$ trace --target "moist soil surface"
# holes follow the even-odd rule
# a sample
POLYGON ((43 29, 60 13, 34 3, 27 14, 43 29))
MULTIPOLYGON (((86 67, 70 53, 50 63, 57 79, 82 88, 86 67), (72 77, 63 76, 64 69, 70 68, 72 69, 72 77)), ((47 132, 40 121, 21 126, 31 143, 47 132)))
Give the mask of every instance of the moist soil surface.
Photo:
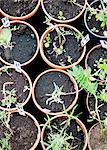
POLYGON ((6 13, 12 16, 19 17, 24 16, 28 14, 33 11, 34 8, 36 7, 38 0, 0 0, 0 8, 6 13))
MULTIPOLYGON (((71 118, 70 125, 66 127, 65 128, 64 132, 65 130, 68 136, 69 135, 70 137, 70 133, 74 138, 72 141, 71 139, 67 141, 71 144, 70 145, 71 150, 73 146, 74 148, 75 146, 74 150, 82 150, 84 143, 84 136, 83 132, 81 128, 76 122, 73 118, 72 120, 71 118), (79 129, 81 130, 78 130, 79 129)), ((57 118, 55 119, 54 120, 50 122, 50 126, 48 126, 45 130, 43 140, 44 142, 48 143, 49 138, 48 140, 48 138, 50 134, 55 134, 60 132, 58 131, 61 131, 64 126, 60 124, 62 124, 62 122, 67 121, 67 117, 66 119, 62 118, 57 118), (49 127, 51 126, 52 132, 49 127), (54 128, 55 127, 57 128, 54 128)))
POLYGON ((96 66, 95 65, 97 60, 98 62, 100 58, 105 59, 107 59, 107 49, 100 47, 101 48, 97 48, 90 53, 89 55, 88 62, 87 60, 88 65, 92 70, 92 72, 96 72, 94 71, 98 70, 96 66))
POLYGON ((12 50, 11 48, 7 48, 1 47, 0 50, 1 57, 6 61, 13 64, 15 60, 16 61, 17 61, 21 63, 21 64, 26 62, 32 58, 36 52, 37 47, 37 43, 36 38, 32 30, 27 26, 23 24, 18 24, 16 25, 11 25, 11 29, 13 29, 14 26, 16 26, 17 31, 12 31, 12 40, 11 38, 12 50))
POLYGON ((68 93, 70 92, 74 92, 75 90, 72 82, 68 76, 63 73, 57 72, 49 72, 42 76, 41 77, 38 81, 34 90, 35 94, 35 97, 37 102, 41 107, 43 109, 47 109, 51 111, 52 112, 59 112, 64 110, 63 105, 64 104, 65 108, 68 108, 71 104, 73 101, 75 97, 75 94, 69 94, 65 96, 66 95, 61 95, 61 97, 60 97, 63 102, 64 103, 62 104, 60 103, 58 103, 54 102, 50 104, 50 100, 48 104, 46 104, 46 100, 52 96, 48 96, 45 94, 52 94, 54 91, 55 90, 54 83, 56 83, 56 84, 60 89, 62 86, 62 92, 68 93))
MULTIPOLYGON (((77 61, 80 57, 83 51, 83 49, 80 44, 80 41, 77 41, 77 40, 74 35, 65 35, 66 40, 65 41, 64 45, 63 46, 63 50, 62 54, 57 55, 57 54, 54 49, 53 43, 56 43, 56 47, 58 48, 60 47, 58 35, 56 31, 54 30, 52 30, 54 31, 49 33, 51 38, 51 42, 52 41, 49 46, 50 47, 46 48, 44 46, 44 52, 47 59, 52 63, 56 65, 65 66, 70 65, 77 61)), ((77 33, 72 30, 69 30, 66 28, 63 29, 66 31, 68 31, 72 33, 77 33)), ((61 37, 63 38, 62 35, 61 37)), ((63 39, 62 40, 63 42, 63 39)))
MULTIPOLYGON (((56 0, 51 0, 47 1, 49 0, 44 0, 44 5, 46 10, 50 15, 51 16, 59 20, 61 19, 58 19, 59 15, 59 11, 62 11, 63 12, 63 16, 64 16, 66 20, 71 19, 77 16, 78 14, 79 16, 79 14, 83 8, 84 4, 85 4, 85 0, 78 0, 75 2, 79 4, 83 6, 82 7, 81 9, 80 7, 76 5, 71 2, 68 2, 71 0, 67 1, 69 0, 60 0, 54 1, 56 0)), ((61 20, 63 20, 62 18, 61 20)))
MULTIPOLYGON (((5 86, 5 90, 7 90, 12 91, 10 90, 15 89, 16 91, 16 96, 15 96, 17 100, 17 101, 16 103, 11 105, 11 108, 16 106, 14 105, 17 103, 22 103, 27 99, 29 92, 29 90, 27 90, 24 92, 22 91, 26 88, 23 87, 27 86, 29 89, 29 83, 27 79, 24 75, 17 72, 13 70, 10 70, 9 68, 9 73, 7 74, 6 72, 2 72, 2 74, 0 76, 0 101, 1 101, 4 99, 3 90, 3 84, 6 83, 10 82, 14 84, 8 84, 5 86)), ((3 104, 0 102, 0 106, 1 105, 3 104)), ((8 94, 7 95, 8 97, 8 94)))
POLYGON ((94 150, 106 150, 107 148, 107 133, 106 131, 104 135, 104 132, 102 135, 101 130, 99 124, 97 124, 93 129, 91 132, 90 139, 91 148, 94 150))
MULTIPOLYGON (((9 143, 10 141, 11 149, 14 150, 28 150, 32 147, 36 140, 38 132, 38 130, 34 123, 34 122, 31 118, 26 115, 27 116, 22 116, 17 113, 11 115, 10 123, 9 123, 13 133, 13 136, 11 137, 9 143)), ((3 134, 8 132, 9 133, 10 133, 7 128, 1 125, 0 126, 0 139, 6 136, 3 134)))
MULTIPOLYGON (((91 31, 94 33, 100 36, 104 36, 104 33, 103 32, 107 30, 106 25, 105 27, 101 27, 101 24, 102 22, 98 20, 96 20, 95 15, 92 15, 91 19, 88 19, 90 13, 89 12, 88 10, 86 17, 87 23, 87 24, 90 30, 94 28, 92 27, 96 28, 96 32, 91 31)), ((99 5, 101 5, 101 3, 100 1, 95 3, 90 7, 99 8, 99 5)))

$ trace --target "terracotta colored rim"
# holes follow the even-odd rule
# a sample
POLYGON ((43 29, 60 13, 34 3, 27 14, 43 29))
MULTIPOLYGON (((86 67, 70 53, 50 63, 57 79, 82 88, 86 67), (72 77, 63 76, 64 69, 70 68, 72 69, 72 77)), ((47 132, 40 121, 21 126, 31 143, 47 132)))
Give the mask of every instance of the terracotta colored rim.
MULTIPOLYGON (((32 82, 28 74, 22 69, 21 70, 21 74, 23 74, 27 79, 29 83, 29 88, 30 88, 28 96, 24 102, 23 102, 21 106, 23 106, 27 104, 31 96, 32 92, 32 82)), ((11 109, 7 108, 6 108, 2 106, 0 106, 0 108, 1 110, 12 111, 16 110, 16 108, 9 108, 11 109)), ((8 66, 9 69, 11 69, 15 70, 16 69, 12 66, 8 66)), ((3 66, 1 69, 0 67, 0 73, 4 68, 3 66)))
MULTIPOLYGON (((28 112, 25 111, 25 113, 28 117, 32 119, 34 123, 38 130, 37 139, 35 139, 35 143, 33 145, 29 150, 35 150, 35 149, 37 146, 40 140, 41 132, 40 126, 38 122, 34 116, 28 112)), ((17 113, 19 111, 17 110, 13 110, 12 109, 11 114, 13 113, 17 113)))
MULTIPOLYGON (((14 20, 15 21, 10 21, 11 24, 24 24, 28 26, 33 32, 36 38, 37 42, 37 50, 36 48, 35 53, 32 58, 31 58, 27 61, 21 64, 21 66, 25 66, 32 62, 36 57, 38 53, 39 49, 39 37, 37 32, 33 26, 28 23, 24 21, 14 20)), ((12 65, 12 66, 14 65, 10 63, 6 61, 0 56, 0 60, 5 64, 11 66, 12 65)), ((3 27, 2 25, 0 28, 0 31, 3 27)))
POLYGON ((75 31, 76 32, 80 34, 80 30, 79 32, 75 27, 65 24, 58 24, 53 26, 52 26, 47 29, 43 34, 40 40, 40 52, 41 56, 46 63, 53 68, 63 69, 67 69, 73 67, 79 63, 83 58, 85 54, 86 50, 86 46, 83 47, 83 51, 80 57, 77 61, 70 65, 66 66, 61 66, 54 64, 50 61, 48 59, 45 55, 44 52, 43 48, 44 46, 44 40, 48 34, 49 33, 55 30, 55 28, 60 27, 65 27, 75 31))
MULTIPOLYGON (((89 8, 90 7, 87 7, 84 14, 84 22, 87 29, 91 34, 99 38, 107 38, 106 36, 102 36, 97 34, 93 32, 92 32, 87 23, 87 15, 89 8)), ((99 0, 95 0, 90 4, 88 4, 92 7, 93 4, 97 2, 99 2, 99 0)))
POLYGON ((40 0, 38 0, 38 2, 33 11, 28 14, 24 16, 18 17, 12 16, 6 13, 1 9, 0 8, 0 12, 3 16, 7 17, 12 20, 25 20, 32 17, 37 11, 40 5, 40 0))
POLYGON ((93 51, 101 47, 101 44, 94 46, 87 54, 85 60, 85 67, 87 70, 89 66, 88 65, 88 60, 89 56, 91 53, 93 51))
POLYGON ((36 100, 35 89, 37 83, 40 78, 45 74, 51 72, 59 72, 63 73, 68 76, 74 85, 74 86, 76 93, 75 92, 76 95, 73 101, 70 106, 66 109, 67 112, 71 110, 76 103, 78 98, 78 87, 76 82, 75 79, 66 72, 62 70, 58 69, 50 69, 48 70, 47 70, 43 72, 39 75, 38 76, 35 80, 33 84, 32 95, 32 96, 34 103, 38 109, 42 112, 46 114, 53 115, 59 115, 64 113, 64 111, 60 112, 49 112, 42 108, 41 107, 37 102, 36 100))
POLYGON ((49 19, 54 21, 58 23, 67 23, 72 22, 79 18, 83 13, 86 7, 87 1, 88 0, 84 0, 85 3, 82 10, 81 11, 78 15, 71 19, 65 20, 60 20, 53 17, 46 11, 44 4, 44 0, 41 0, 41 5, 44 12, 46 16, 48 16, 49 19))
POLYGON ((88 135, 89 136, 88 145, 89 150, 92 150, 90 141, 91 133, 91 132, 95 126, 96 126, 100 123, 97 123, 93 125, 90 129, 88 135))
MULTIPOLYGON (((70 115, 62 114, 64 115, 60 115, 52 117, 51 119, 46 122, 42 129, 41 136, 41 143, 43 150, 46 150, 45 145, 43 143, 43 139, 45 130, 49 122, 57 118, 68 118, 69 116, 70 115)), ((87 145, 88 141, 88 137, 87 130, 85 126, 80 119, 79 119, 75 117, 72 118, 75 119, 77 123, 78 124, 79 124, 85 136, 85 139, 84 144, 85 142, 83 149, 84 150, 86 150, 87 145)))

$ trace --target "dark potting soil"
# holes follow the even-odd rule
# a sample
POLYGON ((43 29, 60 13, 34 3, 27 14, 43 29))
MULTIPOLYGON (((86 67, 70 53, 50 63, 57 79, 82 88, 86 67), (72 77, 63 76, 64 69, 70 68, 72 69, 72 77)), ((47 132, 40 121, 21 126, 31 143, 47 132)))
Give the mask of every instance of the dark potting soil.
MULTIPOLYGON (((99 109, 98 107, 99 113, 101 120, 104 120, 105 118, 105 113, 107 113, 107 103, 105 103, 98 99, 98 105, 99 109)), ((94 114, 92 112, 95 111, 95 100, 94 96, 90 95, 88 99, 88 106, 90 110, 92 114, 93 116, 94 114)), ((96 117, 97 117, 97 116, 96 115, 96 117)))
POLYGON ((99 124, 95 126, 91 132, 90 139, 91 148, 94 150, 106 150, 107 148, 107 133, 106 131, 104 135, 104 132, 102 135, 100 125, 99 124))
MULTIPOLYGON (((80 126, 78 125, 74 119, 71 119, 70 124, 70 126, 66 126, 68 127, 63 131, 66 131, 67 135, 71 136, 69 135, 71 134, 74 138, 73 140, 69 139, 68 142, 70 143, 70 147, 72 150, 72 147, 76 147, 73 149, 78 150, 82 150, 84 143, 84 137, 85 139, 84 135, 83 131, 82 131, 80 126), (78 130, 79 129, 81 130, 78 130)), ((49 125, 45 130, 43 140, 44 142, 48 143, 49 138, 48 140, 48 138, 50 134, 52 134, 61 133, 58 131, 61 131, 64 127, 62 124, 61 126, 62 122, 67 121, 67 117, 66 119, 62 118, 57 118, 53 120, 52 120, 49 125), (51 126, 52 132, 49 127, 51 126), (57 128, 54 128, 55 127, 57 128)))
MULTIPOLYGON (((32 147, 35 142, 37 138, 38 131, 37 127, 36 127, 34 122, 30 117, 26 116, 22 116, 17 113, 13 114, 12 113, 10 120, 10 127, 13 133, 12 138, 11 136, 9 143, 10 141, 11 149, 14 150, 28 150, 32 147)), ((5 138, 5 133, 10 133, 6 127, 1 125, 0 126, 0 138, 1 140, 4 136, 5 138)))
POLYGON ((19 17, 24 16, 28 14, 33 11, 34 8, 36 7, 38 0, 0 0, 0 8, 6 13, 12 16, 19 17))
POLYGON ((23 24, 18 24, 16 25, 11 25, 11 29, 12 28, 15 26, 19 30, 13 31, 12 32, 12 41, 11 39, 12 45, 12 50, 9 48, 4 49, 2 46, 0 49, 1 57, 6 61, 10 63, 14 63, 14 61, 17 61, 21 63, 24 63, 31 59, 34 55, 36 51, 37 47, 37 41, 33 32, 29 27, 23 24))
MULTIPOLYGON (((86 17, 87 23, 87 24, 90 30, 93 29, 94 26, 96 28, 96 32, 92 32, 94 33, 101 36, 104 36, 104 31, 106 31, 107 29, 105 25, 105 27, 101 27, 101 24, 102 22, 98 20, 96 21, 95 15, 92 15, 91 19, 88 19, 90 12, 89 10, 86 17)), ((101 2, 99 1, 95 3, 90 7, 96 8, 94 9, 99 8, 99 5, 101 5, 101 2)))
POLYGON ((59 11, 62 11, 63 12, 63 16, 67 19, 65 20, 71 19, 77 16, 78 14, 79 16, 79 14, 83 8, 84 4, 85 4, 85 0, 78 0, 75 2, 83 6, 82 7, 81 9, 79 6, 78 6, 72 3, 72 0, 70 3, 70 0, 69 1, 67 0, 56 0, 58 1, 52 0, 44 0, 44 5, 47 12, 53 17, 57 19, 58 19, 59 15, 59 11))
POLYGON ((62 92, 67 92, 65 93, 73 92, 75 91, 72 81, 70 81, 70 78, 63 73, 59 72, 49 72, 42 76, 41 77, 38 81, 36 86, 34 90, 35 94, 35 99, 36 97, 37 102, 41 107, 43 109, 47 109, 51 111, 52 112, 59 112, 64 110, 63 105, 64 103, 65 108, 68 108, 71 104, 73 101, 75 97, 75 94, 71 94, 64 96, 65 95, 61 95, 61 99, 63 102, 63 104, 54 102, 49 105, 50 102, 50 100, 48 104, 46 104, 46 100, 51 97, 46 95, 47 94, 52 94, 55 89, 54 84, 55 82, 56 84, 59 88, 63 87, 62 90, 62 92))
MULTIPOLYGON (((80 57, 83 51, 83 49, 80 44, 80 41, 77 41, 77 40, 74 35, 65 35, 66 40, 63 46, 64 51, 61 53, 63 54, 61 54, 57 56, 57 55, 53 48, 54 48, 53 44, 54 42, 56 43, 56 47, 59 48, 60 46, 59 42, 59 38, 56 39, 57 36, 58 38, 58 35, 56 31, 55 30, 49 33, 51 38, 51 41, 53 42, 51 42, 49 47, 47 48, 44 47, 44 52, 47 59, 51 62, 56 65, 65 66, 70 65, 77 61, 80 57), (71 59, 71 61, 69 61, 69 56, 71 59)), ((66 31, 74 32, 74 31, 66 29, 66 28, 63 29, 66 31)))
POLYGON ((97 60, 98 62, 100 58, 105 59, 107 59, 107 49, 100 47, 101 48, 97 48, 90 53, 89 56, 88 60, 87 63, 88 61, 88 66, 91 67, 92 71, 93 72, 97 72, 95 71, 99 69, 97 68, 96 67, 95 65, 97 60))
MULTIPOLYGON (((22 91, 26 88, 23 87, 27 86, 29 89, 29 83, 27 79, 24 75, 17 72, 13 70, 10 70, 9 68, 9 73, 7 74, 6 72, 2 72, 2 74, 0 76, 0 101, 2 101, 4 98, 3 91, 3 87, 4 83, 6 83, 10 82, 14 84, 8 84, 5 86, 5 90, 7 90, 12 91, 10 90, 15 89, 16 91, 16 96, 15 96, 17 100, 18 101, 14 104, 12 104, 11 108, 16 106, 14 105, 17 103, 22 103, 26 100, 27 96, 28 98, 29 90, 27 90, 24 92, 22 91)), ((7 94, 6 94, 7 96, 9 95, 7 94)), ((0 103, 1 106, 1 102, 0 103)))

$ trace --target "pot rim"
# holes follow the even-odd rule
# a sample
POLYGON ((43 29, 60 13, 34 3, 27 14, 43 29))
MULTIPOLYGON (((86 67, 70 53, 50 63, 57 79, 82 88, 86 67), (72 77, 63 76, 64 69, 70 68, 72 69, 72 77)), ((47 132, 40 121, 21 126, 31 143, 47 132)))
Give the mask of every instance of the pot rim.
MULTIPOLYGON (((21 70, 21 74, 22 74, 26 77, 28 82, 29 82, 30 90, 28 95, 25 101, 22 103, 21 104, 22 107, 27 104, 31 96, 32 92, 32 82, 28 74, 27 75, 27 71, 26 73, 22 68, 21 70)), ((1 111, 2 110, 9 111, 13 111, 17 109, 16 107, 12 108, 6 108, 2 106, 0 106, 1 111)), ((6 66, 10 69, 11 69, 15 70, 15 67, 11 66, 6 66)), ((5 68, 3 67, 1 67, 0 70, 0 72, 5 68)), ((16 71, 16 72, 17 72, 18 71, 16 71)))
MULTIPOLYGON (((37 137, 34 144, 33 145, 29 150, 35 150, 35 149, 39 143, 41 134, 41 131, 40 126, 36 118, 30 113, 26 111, 24 111, 26 115, 34 121, 34 123, 38 130, 37 137)), ((18 110, 14 110, 10 111, 11 115, 13 113, 18 113, 18 110)))
POLYGON ((76 16, 70 19, 64 20, 60 20, 53 17, 47 12, 44 5, 43 0, 41 0, 41 3, 42 9, 46 16, 48 16, 49 19, 54 21, 58 23, 69 23, 74 21, 78 19, 83 13, 86 8, 87 0, 84 0, 85 3, 84 4, 83 8, 80 13, 76 16))
MULTIPOLYGON (((39 51, 39 36, 37 32, 34 27, 30 24, 24 21, 16 20, 12 20, 14 21, 10 21, 10 24, 23 24, 28 26, 33 32, 35 36, 35 40, 37 41, 37 47, 33 56, 27 61, 19 65, 24 66, 25 66, 31 63, 36 57, 39 51)), ((14 66, 14 64, 12 64, 5 60, 0 56, 0 60, 5 64, 10 66, 14 66)), ((3 27, 3 24, 0 28, 1 31, 3 27)))
POLYGON ((38 2, 34 9, 29 13, 27 15, 18 17, 10 15, 6 13, 0 8, 0 13, 4 16, 12 20, 27 20, 27 19, 32 17, 37 11, 40 6, 40 0, 38 0, 38 2))
POLYGON ((42 58, 47 64, 53 68, 57 69, 55 68, 60 69, 67 69, 73 67, 79 63, 83 58, 86 52, 86 44, 83 48, 82 53, 80 57, 79 57, 77 61, 72 64, 65 66, 63 66, 57 65, 48 60, 49 59, 45 56, 43 48, 45 47, 43 46, 44 40, 48 34, 49 33, 55 30, 55 28, 60 27, 65 27, 75 31, 75 32, 80 33, 82 33, 74 27, 70 25, 64 24, 56 24, 56 25, 49 27, 42 35, 40 41, 40 53, 42 58))
MULTIPOLYGON (((45 128, 46 128, 48 123, 53 120, 57 118, 63 118, 61 117, 66 118, 67 117, 68 119, 69 115, 67 114, 61 114, 63 115, 58 115, 53 117, 45 123, 42 129, 41 134, 41 143, 43 150, 47 150, 46 149, 43 143, 43 139, 45 128)), ((81 120, 76 117, 73 116, 73 119, 75 119, 77 123, 78 124, 79 124, 84 134, 85 138, 84 137, 85 141, 84 144, 85 142, 83 149, 83 150, 87 150, 86 149, 88 142, 88 135, 87 130, 85 126, 82 122, 81 120)))
POLYGON ((39 79, 45 74, 51 72, 59 72, 63 73, 68 76, 73 84, 76 91, 76 94, 74 99, 70 106, 66 109, 67 112, 71 110, 74 106, 76 103, 78 99, 78 86, 74 78, 67 73, 66 71, 58 69, 49 69, 42 72, 42 73, 38 75, 33 84, 32 93, 32 98, 34 103, 38 109, 42 112, 46 114, 54 116, 52 115, 59 115, 64 113, 64 111, 60 112, 50 112, 48 111, 44 108, 45 109, 41 108, 41 106, 37 103, 36 99, 35 92, 35 87, 39 79))
MULTIPOLYGON (((89 32, 90 33, 96 37, 99 38, 106 39, 107 37, 102 35, 97 34, 93 32, 92 32, 87 23, 87 13, 89 9, 89 7, 87 7, 84 13, 84 22, 86 27, 89 32)), ((99 1, 100 0, 94 0, 93 2, 89 4, 91 6, 95 3, 99 1)))

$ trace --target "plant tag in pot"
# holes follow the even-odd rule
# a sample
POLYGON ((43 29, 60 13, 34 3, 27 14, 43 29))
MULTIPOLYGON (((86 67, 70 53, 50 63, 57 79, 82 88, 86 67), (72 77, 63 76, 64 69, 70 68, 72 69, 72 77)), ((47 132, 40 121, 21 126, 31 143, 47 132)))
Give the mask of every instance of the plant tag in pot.
POLYGON ((100 40, 100 42, 103 48, 107 49, 107 41, 103 40, 100 40))
POLYGON ((21 64, 19 62, 15 61, 14 62, 14 66, 17 72, 21 73, 21 64))
POLYGON ((22 106, 20 106, 22 105, 18 103, 17 105, 16 103, 16 107, 17 109, 19 114, 23 116, 25 116, 25 112, 22 106))
POLYGON ((8 18, 6 17, 5 17, 1 19, 2 22, 4 27, 9 27, 10 26, 10 22, 8 18))
POLYGON ((84 47, 90 40, 89 34, 87 34, 81 41, 81 46, 84 47))

